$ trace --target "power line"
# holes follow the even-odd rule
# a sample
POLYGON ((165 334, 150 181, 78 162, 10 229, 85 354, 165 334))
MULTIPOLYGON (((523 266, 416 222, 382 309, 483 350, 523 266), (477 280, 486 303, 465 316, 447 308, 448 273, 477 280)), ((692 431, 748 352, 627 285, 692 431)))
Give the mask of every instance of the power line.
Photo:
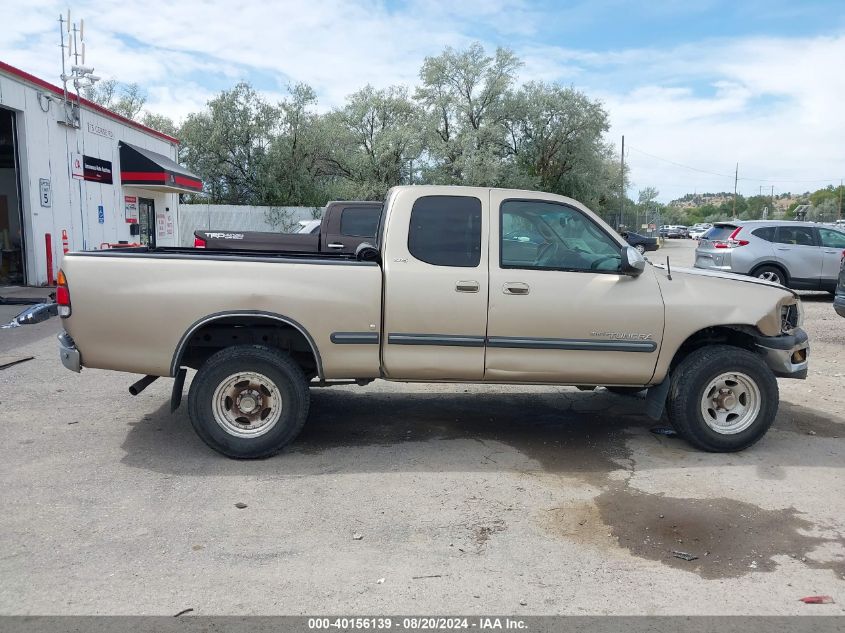
MULTIPOLYGON (((693 171, 724 178, 731 178, 732 175, 715 172, 695 167, 681 163, 655 155, 628 144, 628 149, 660 161, 693 171)), ((787 179, 781 178, 777 179, 767 178, 739 177, 738 180, 762 182, 789 183, 808 183, 831 182, 837 182, 841 178, 809 179, 787 179)))

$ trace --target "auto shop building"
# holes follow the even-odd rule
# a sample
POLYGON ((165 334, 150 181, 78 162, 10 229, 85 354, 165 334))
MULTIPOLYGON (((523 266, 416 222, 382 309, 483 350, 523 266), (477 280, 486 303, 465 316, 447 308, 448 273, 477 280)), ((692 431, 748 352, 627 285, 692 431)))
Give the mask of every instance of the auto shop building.
POLYGON ((120 115, 0 61, 0 285, 43 285, 53 282, 65 251, 113 248, 126 244, 179 245, 178 221, 179 193, 202 191, 202 181, 178 164, 178 140, 120 115))

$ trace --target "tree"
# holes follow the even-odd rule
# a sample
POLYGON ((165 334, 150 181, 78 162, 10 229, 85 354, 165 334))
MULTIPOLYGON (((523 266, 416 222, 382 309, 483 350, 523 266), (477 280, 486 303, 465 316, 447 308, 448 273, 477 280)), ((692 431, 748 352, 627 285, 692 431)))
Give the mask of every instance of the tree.
POLYGON ((481 44, 475 43, 464 51, 456 51, 448 46, 439 56, 426 58, 420 72, 422 84, 416 91, 415 98, 423 109, 427 120, 426 148, 431 159, 427 172, 431 182, 477 185, 495 185, 499 177, 501 164, 500 158, 504 148, 504 96, 515 80, 516 71, 523 63, 508 49, 498 48, 493 56, 487 56, 481 44))
POLYGON ((146 102, 146 95, 137 83, 122 84, 113 79, 109 79, 101 81, 93 86, 84 89, 82 96, 116 113, 133 120, 139 116, 146 102))
POLYGON ((268 149, 277 132, 281 113, 279 108, 271 105, 258 95, 252 87, 245 83, 239 83, 232 89, 209 101, 205 111, 189 115, 179 131, 184 146, 182 158, 187 166, 201 177, 212 200, 230 204, 272 204, 272 189, 264 177, 270 170, 268 166, 268 149))
POLYGON ((140 117, 139 122, 144 125, 174 137, 178 135, 178 128, 171 118, 166 116, 145 111, 140 117))
POLYGON ((327 118, 327 123, 335 141, 327 159, 334 169, 334 174, 349 182, 349 197, 367 199, 382 198, 390 187, 413 179, 410 171, 412 161, 419 158, 422 147, 419 115, 405 88, 400 86, 394 86, 378 91, 370 85, 348 97, 345 107, 330 114, 327 118))
POLYGON ((512 174, 502 185, 528 187, 575 197, 590 206, 598 206, 602 197, 607 198, 619 180, 610 178, 610 162, 614 161, 612 149, 604 140, 604 135, 609 128, 607 114, 599 102, 589 100, 584 94, 573 89, 537 82, 529 82, 518 90, 509 92, 505 100, 503 124, 506 133, 504 139, 504 154, 513 164, 512 174))

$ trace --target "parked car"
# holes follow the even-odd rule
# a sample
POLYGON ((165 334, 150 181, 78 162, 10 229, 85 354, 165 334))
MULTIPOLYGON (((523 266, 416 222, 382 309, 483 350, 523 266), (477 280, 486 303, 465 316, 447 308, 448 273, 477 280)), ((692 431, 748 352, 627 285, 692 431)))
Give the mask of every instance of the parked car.
POLYGON ((840 260, 845 249, 845 231, 808 222, 788 221, 761 221, 718 222, 702 237, 696 250, 695 267, 749 275, 780 284, 794 289, 834 291, 840 267, 840 260))
POLYGON ((712 224, 706 223, 701 223, 693 226, 689 231, 689 237, 693 239, 700 239, 711 227, 712 229, 712 224))
POLYGON ((682 225, 666 225, 660 228, 660 236, 671 239, 680 239, 689 237, 689 233, 687 227, 682 225))
POLYGON ((382 214, 382 202, 364 201, 333 201, 326 206, 322 220, 302 221, 297 233, 199 230, 195 231, 194 247, 215 250, 242 250, 308 252, 338 252, 353 254, 361 243, 375 240, 382 214))
POLYGON ((624 232, 620 234, 627 243, 637 249, 640 253, 644 253, 647 251, 656 251, 658 248, 657 238, 645 236, 632 232, 624 232))
POLYGON ((475 187, 401 186, 388 191, 382 227, 373 248, 378 258, 340 253, 261 253, 161 247, 69 253, 64 256, 56 296, 64 329, 59 339, 61 362, 74 372, 86 367, 147 374, 130 388, 136 394, 161 375, 174 377, 170 408, 179 407, 187 368, 196 368, 188 396, 189 417, 200 438, 219 453, 236 458, 269 457, 293 440, 307 419, 311 386, 368 383, 378 378, 403 382, 469 382, 603 386, 623 392, 647 390, 646 409, 655 418, 665 411, 678 433, 699 449, 718 452, 742 450, 761 439, 778 411, 778 377, 806 378, 809 346, 796 293, 759 280, 692 270, 671 270, 650 264, 595 214, 573 199, 547 193, 475 187), (506 241, 527 245, 514 260, 505 248, 506 241))
POLYGON ((840 270, 838 278, 838 282, 835 290, 834 305, 835 310, 840 316, 845 317, 845 251, 843 254, 840 265, 840 270))

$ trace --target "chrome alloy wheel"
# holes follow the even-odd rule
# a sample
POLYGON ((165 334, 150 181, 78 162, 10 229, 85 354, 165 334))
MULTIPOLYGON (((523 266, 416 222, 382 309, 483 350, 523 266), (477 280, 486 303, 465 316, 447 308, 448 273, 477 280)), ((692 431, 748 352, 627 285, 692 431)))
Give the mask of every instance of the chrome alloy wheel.
POLYGON ((766 271, 759 274, 758 278, 771 282, 782 284, 782 281, 780 277, 776 272, 772 271, 766 271))
POLYGON ((265 375, 254 372, 240 372, 223 379, 213 393, 212 410, 216 423, 231 435, 243 438, 254 438, 266 434, 276 425, 282 415, 283 405, 281 394, 277 386, 265 375))
POLYGON ((727 372, 718 376, 711 381, 703 392, 700 407, 705 422, 711 429, 720 434, 729 435, 740 433, 751 426, 760 412, 762 399, 759 388, 754 380, 744 373, 727 372))

